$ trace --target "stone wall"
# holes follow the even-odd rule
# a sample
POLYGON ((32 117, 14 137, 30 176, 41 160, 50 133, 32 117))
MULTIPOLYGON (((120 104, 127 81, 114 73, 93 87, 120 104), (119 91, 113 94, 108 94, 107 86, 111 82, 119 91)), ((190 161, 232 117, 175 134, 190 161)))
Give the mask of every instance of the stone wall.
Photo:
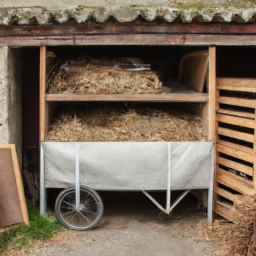
POLYGON ((0 47, 0 144, 15 144, 18 157, 21 167, 22 147, 22 112, 21 75, 22 68, 21 67, 21 49, 16 49, 5 47, 0 47))
POLYGON ((8 102, 9 98, 8 87, 7 64, 8 63, 7 59, 8 53, 8 47, 1 47, 0 50, 0 144, 8 144, 9 142, 9 134, 8 113, 8 102))

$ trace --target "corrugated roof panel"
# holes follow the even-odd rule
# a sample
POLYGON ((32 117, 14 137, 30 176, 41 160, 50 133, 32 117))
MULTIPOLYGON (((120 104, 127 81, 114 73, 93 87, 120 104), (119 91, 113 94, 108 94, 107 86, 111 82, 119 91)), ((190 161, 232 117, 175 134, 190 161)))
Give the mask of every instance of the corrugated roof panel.
POLYGON ((203 5, 190 5, 170 4, 166 6, 158 6, 154 5, 142 6, 129 6, 117 7, 109 9, 104 7, 87 7, 79 6, 75 8, 65 9, 49 9, 45 7, 0 8, 0 25, 8 25, 17 24, 21 25, 36 24, 51 24, 55 22, 64 23, 71 19, 75 19, 79 23, 85 23, 89 18, 93 17, 96 21, 101 23, 106 21, 110 17, 114 17, 119 22, 131 22, 140 17, 141 17, 147 21, 152 21, 158 18, 162 19, 167 22, 172 22, 179 18, 185 23, 189 23, 196 18, 202 22, 210 22, 214 21, 221 22, 229 22, 234 21, 247 23, 254 21, 256 16, 256 2, 255 5, 245 0, 244 5, 203 5))

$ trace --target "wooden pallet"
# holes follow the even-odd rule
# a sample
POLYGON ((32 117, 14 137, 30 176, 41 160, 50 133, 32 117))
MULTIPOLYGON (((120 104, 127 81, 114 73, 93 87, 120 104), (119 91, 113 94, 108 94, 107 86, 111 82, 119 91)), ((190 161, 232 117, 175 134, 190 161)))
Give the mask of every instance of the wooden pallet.
POLYGON ((236 214, 236 206, 238 202, 238 195, 245 194, 250 195, 254 195, 256 191, 256 135, 255 131, 256 127, 255 117, 256 101, 256 79, 238 78, 217 78, 216 84, 216 136, 217 140, 216 147, 216 184, 215 191, 217 195, 215 206, 215 212, 220 215, 228 219, 232 220, 236 214))

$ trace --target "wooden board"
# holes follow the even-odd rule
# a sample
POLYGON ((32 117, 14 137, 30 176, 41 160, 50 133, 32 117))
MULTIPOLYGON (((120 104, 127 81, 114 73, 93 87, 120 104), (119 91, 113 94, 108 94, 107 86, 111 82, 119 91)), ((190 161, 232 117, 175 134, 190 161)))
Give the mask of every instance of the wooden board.
POLYGON ((231 201, 235 204, 237 200, 237 195, 235 194, 233 194, 219 187, 216 188, 216 193, 221 196, 231 201))
POLYGON ((230 204, 219 201, 215 203, 215 212, 220 215, 227 219, 234 221, 238 219, 239 218, 239 214, 237 210, 236 210, 234 206, 230 205, 230 204))
POLYGON ((228 109, 224 109, 220 108, 217 111, 217 113, 224 114, 231 116, 241 117, 246 118, 252 119, 254 120, 255 119, 255 115, 256 114, 242 111, 228 109))
POLYGON ((217 182, 218 182, 226 186, 243 194, 254 195, 254 188, 253 183, 252 181, 246 180, 243 178, 230 172, 224 170, 220 168, 218 168, 217 171, 217 182))
POLYGON ((230 105, 237 106, 245 107, 254 108, 256 107, 256 104, 255 100, 248 99, 244 98, 225 97, 221 96, 220 98, 219 96, 219 103, 224 104, 230 105))
POLYGON ((203 46, 215 45, 236 46, 240 45, 249 46, 256 45, 255 35, 222 35, 200 34, 135 34, 129 35, 81 35, 59 36, 44 36, 0 37, 0 46, 39 46, 43 45, 48 46, 64 46, 71 45, 75 46, 82 45, 187 45, 196 46, 194 45, 203 46))
POLYGON ((194 51, 196 52, 191 52, 183 56, 180 62, 179 75, 178 81, 185 85, 186 86, 193 89, 198 92, 203 92, 205 81, 207 69, 208 58, 209 54, 208 51, 194 51))
POLYGON ((242 148, 237 148, 231 144, 226 144, 229 142, 223 143, 220 140, 217 145, 217 152, 220 152, 233 157, 246 161, 250 163, 253 163, 253 161, 256 161, 256 157, 254 153, 253 155, 253 152, 248 152, 245 150, 240 149, 242 148))
POLYGON ((159 19, 149 22, 138 18, 136 21, 127 23, 118 23, 115 21, 109 21, 102 23, 97 23, 90 20, 90 23, 82 24, 59 24, 43 25, 23 26, 19 25, 1 26, 0 32, 0 36, 6 37, 7 36, 44 36, 53 35, 58 36, 65 35, 81 35, 86 34, 90 35, 105 34, 125 34, 148 33, 176 33, 201 34, 205 33, 210 34, 256 34, 256 25, 253 23, 225 23, 213 22, 205 23, 199 22, 186 23, 175 21, 171 23, 164 22, 159 19))
POLYGON ((191 95, 187 94, 155 94, 133 95, 118 94, 110 95, 76 95, 54 94, 46 94, 45 97, 46 101, 163 101, 192 102, 207 102, 208 100, 208 95, 206 94, 195 94, 191 95))
POLYGON ((237 162, 218 156, 217 159, 218 164, 220 164, 230 168, 238 171, 241 172, 250 176, 253 176, 253 168, 237 162))
POLYGON ((16 152, 15 145, 0 145, 0 217, 0 226, 7 226, 18 223, 23 222, 27 225, 29 225, 29 221, 23 185, 19 166, 16 152))
POLYGON ((72 94, 45 94, 46 101, 165 101, 169 102, 171 101, 176 102, 174 101, 181 102, 208 102, 208 94, 204 93, 199 93, 189 87, 185 86, 181 83, 174 81, 170 81, 163 86, 163 90, 170 90, 170 93, 166 93, 164 92, 160 94, 122 94, 86 94, 82 95, 72 94))
MULTIPOLYGON (((225 145, 229 147, 235 148, 239 150, 244 152, 253 153, 253 149, 249 147, 245 146, 244 146, 240 144, 235 143, 223 140, 220 140, 219 138, 218 143, 218 144, 223 145, 225 145)), ((251 157, 254 158, 254 156, 251 157)))
POLYGON ((233 129, 228 129, 220 127, 219 126, 218 131, 219 135, 221 135, 233 138, 239 140, 241 140, 253 143, 254 141, 254 135, 253 135, 246 133, 241 132, 232 130, 233 129))
POLYGON ((238 91, 245 92, 256 92, 256 79, 252 78, 217 78, 217 89, 222 90, 238 91))
POLYGON ((233 125, 245 127, 254 129, 255 127, 255 121, 253 120, 248 119, 244 118, 235 117, 227 115, 217 114, 217 120, 220 122, 233 125))

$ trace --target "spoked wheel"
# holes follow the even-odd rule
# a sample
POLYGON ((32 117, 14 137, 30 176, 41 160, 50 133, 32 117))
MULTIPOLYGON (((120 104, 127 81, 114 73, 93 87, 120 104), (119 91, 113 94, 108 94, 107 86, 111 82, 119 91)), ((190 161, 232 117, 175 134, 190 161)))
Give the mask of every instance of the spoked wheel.
POLYGON ((95 191, 87 187, 80 187, 80 206, 78 210, 76 207, 76 191, 73 187, 62 191, 58 196, 55 205, 55 213, 57 218, 62 225, 68 229, 82 231, 89 230, 95 227, 100 221, 103 215, 104 209, 103 202, 99 194, 95 191))

